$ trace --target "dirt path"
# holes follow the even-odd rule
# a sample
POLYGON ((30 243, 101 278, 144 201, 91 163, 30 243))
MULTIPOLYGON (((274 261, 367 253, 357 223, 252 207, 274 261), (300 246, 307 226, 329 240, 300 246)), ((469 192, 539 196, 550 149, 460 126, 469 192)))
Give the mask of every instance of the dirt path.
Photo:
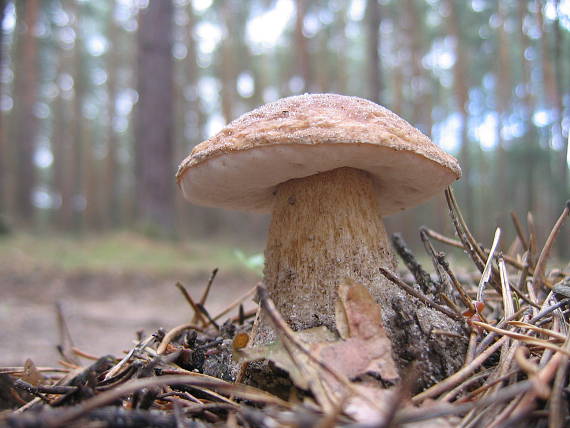
MULTIPOLYGON (((142 330, 148 335, 160 327, 167 329, 188 321, 192 314, 190 307, 174 284, 181 280, 195 299, 200 297, 208 277, 208 273, 185 278, 179 276, 155 278, 137 274, 84 273, 64 274, 56 272, 35 271, 31 272, 2 272, 0 276, 0 366, 22 366, 26 358, 30 358, 38 365, 55 365, 59 357, 56 346, 60 341, 56 317, 56 303, 60 304, 75 346, 84 351, 99 356, 107 354, 121 356, 123 351, 130 348, 137 331, 142 330)), ((220 273, 216 279, 206 307, 215 315, 256 283, 256 277, 220 273)))

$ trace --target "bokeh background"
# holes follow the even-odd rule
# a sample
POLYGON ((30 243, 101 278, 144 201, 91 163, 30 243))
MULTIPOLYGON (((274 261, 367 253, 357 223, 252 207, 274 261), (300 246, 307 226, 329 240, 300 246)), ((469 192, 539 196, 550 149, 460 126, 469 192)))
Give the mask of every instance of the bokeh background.
MULTIPOLYGON (((0 285, 2 292, 0 319, 13 323, 0 336, 17 347, 28 327, 46 319, 45 306, 59 299, 72 299, 75 306, 107 298, 107 312, 89 318, 89 309, 72 309, 70 317, 79 324, 87 319, 110 328, 122 323, 133 331, 135 323, 150 319, 145 311, 130 324, 118 317, 162 300, 150 291, 151 283, 183 279, 200 285, 210 268, 221 265, 234 274, 219 279, 229 289, 255 283, 248 274, 236 274, 243 267, 257 278, 268 217, 194 206, 184 201, 173 180, 178 163, 197 145, 242 113, 281 97, 308 92, 333 92, 363 97, 384 105, 416 126, 460 160, 464 176, 454 187, 467 221, 477 239, 488 245, 497 226, 503 227, 502 247, 506 252, 515 235, 510 212, 519 216, 524 229, 533 231, 539 249, 569 196, 568 148, 570 121, 570 0, 0 0, 0 285), (116 290, 137 290, 125 297, 116 290), (19 336, 1 336, 12 328, 19 336)), ((413 248, 418 249, 418 227, 424 225, 453 236, 442 196, 426 204, 388 219, 389 231, 400 231, 413 248)), ((558 241, 555 256, 564 262, 569 254, 567 227, 558 241)), ((162 305, 171 308, 181 299, 176 295, 162 305)))
MULTIPOLYGON (((540 238, 556 217, 568 195, 568 141, 570 90, 570 2, 566 0, 315 0, 163 0, 159 1, 1 0, 2 28, 0 183, 0 211, 4 229, 51 230, 74 233, 136 227, 145 232, 191 239, 230 233, 249 238, 264 236, 265 218, 189 206, 182 201, 172 179, 177 165, 195 144, 217 132, 226 122, 257 106, 285 96, 307 92, 335 92, 369 98, 397 112, 459 158, 465 175, 456 187, 464 211, 477 236, 490 236, 499 220, 509 230, 508 215, 513 210, 524 220, 528 212, 534 213, 540 238)), ((444 227, 445 212, 438 201, 392 221, 396 228, 409 231, 418 221, 444 227)))

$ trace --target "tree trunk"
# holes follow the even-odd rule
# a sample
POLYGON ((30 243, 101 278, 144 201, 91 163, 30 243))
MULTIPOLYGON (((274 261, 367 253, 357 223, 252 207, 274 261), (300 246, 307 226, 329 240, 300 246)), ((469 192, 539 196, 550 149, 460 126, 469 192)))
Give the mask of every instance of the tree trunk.
POLYGON ((16 123, 14 137, 16 160, 17 166, 15 176, 15 207, 19 222, 25 225, 31 225, 34 213, 32 199, 36 176, 34 161, 35 142, 37 129, 37 121, 33 111, 37 98, 38 69, 37 40, 35 34, 35 30, 38 17, 39 2, 35 0, 30 0, 25 2, 16 2, 18 21, 17 27, 19 35, 17 67, 14 85, 15 118, 16 123))
MULTIPOLYGON (((115 120, 117 116, 116 105, 118 86, 117 78, 120 59, 120 52, 116 47, 108 50, 106 61, 107 69, 108 119, 106 132, 107 136, 107 150, 105 162, 105 175, 103 179, 105 183, 104 187, 107 193, 105 213, 105 220, 106 226, 114 228, 119 226, 120 222, 120 194, 119 189, 120 166, 118 162, 117 155, 119 140, 114 128, 115 120)), ((120 37, 118 29, 112 15, 114 10, 110 7, 110 16, 108 16, 108 36, 110 40, 117 41, 120 37)))
MULTIPOLYGON (((0 111, 0 235, 5 227, 5 218, 7 214, 6 209, 6 180, 7 176, 6 169, 6 164, 5 160, 7 156, 7 151, 5 145, 5 138, 3 126, 3 115, 0 111)), ((4 57, 3 42, 4 44, 3 31, 0 31, 0 69, 3 69, 4 57)), ((0 0, 0 22, 4 22, 6 4, 6 0, 0 0)))
POLYGON ((382 96, 382 73, 380 60, 380 31, 381 19, 380 6, 377 0, 367 0, 366 12, 367 46, 368 82, 368 89, 369 93, 368 98, 372 101, 384 105, 385 103, 382 96))
POLYGON ((536 144, 537 133, 532 120, 532 114, 534 105, 534 101, 530 89, 530 66, 525 57, 525 52, 529 45, 528 38, 524 30, 524 22, 527 12, 527 7, 526 2, 518 2, 518 26, 520 42, 520 56, 522 67, 522 86, 524 91, 522 96, 523 106, 523 122, 526 126, 526 132, 524 136, 525 148, 525 152, 523 161, 525 171, 524 175, 525 201, 525 211, 528 213, 534 211, 535 203, 534 180, 535 182, 536 144))
POLYGON ((137 85, 139 97, 136 113, 136 167, 135 165, 137 213, 141 226, 161 235, 169 235, 173 232, 174 219, 173 112, 173 61, 171 53, 173 34, 173 5, 171 0, 150 1, 147 8, 139 11, 138 46, 138 80, 137 85))
POLYGON ((311 91, 312 85, 312 75, 310 63, 310 56, 308 48, 308 42, 307 38, 304 34, 304 22, 306 10, 306 0, 296 0, 295 40, 295 48, 297 63, 297 76, 303 78, 303 86, 302 91, 307 92, 311 91))
POLYGON ((506 215, 508 214, 502 206, 504 197, 509 187, 508 183, 506 155, 506 150, 501 131, 504 123, 511 100, 512 83, 511 78, 511 63, 509 55, 509 44, 508 35, 505 29, 506 14, 504 8, 504 4, 499 3, 497 12, 500 20, 500 24, 497 30, 497 59, 496 63, 497 87, 496 95, 497 99, 497 123, 496 132, 497 144, 496 149, 497 155, 495 165, 495 176, 497 184, 497 190, 496 197, 493 201, 498 211, 500 224, 505 224, 507 220, 506 215))
POLYGON ((460 134, 460 153, 461 167, 464 174, 460 184, 463 188, 463 203, 465 207, 466 217, 473 229, 477 230, 474 213, 475 208, 471 174, 471 155, 469 146, 467 122, 468 116, 467 112, 468 92, 468 87, 467 64, 461 31, 461 24, 458 9, 458 3, 453 0, 446 0, 445 3, 449 12, 448 25, 448 30, 455 43, 454 50, 456 60, 453 69, 453 85, 456 108, 460 116, 461 125, 460 134))

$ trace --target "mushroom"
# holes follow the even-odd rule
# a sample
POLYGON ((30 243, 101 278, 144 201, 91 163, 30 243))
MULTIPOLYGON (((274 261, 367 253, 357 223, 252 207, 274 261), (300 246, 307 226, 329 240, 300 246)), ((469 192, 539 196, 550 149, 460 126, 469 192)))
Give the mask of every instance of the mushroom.
MULTIPOLYGON (((271 212, 272 216, 265 255, 264 284, 281 315, 296 330, 323 325, 335 330, 335 305, 337 285, 347 277, 364 284, 381 305, 388 332, 397 328, 399 312, 416 311, 405 307, 412 299, 380 274, 378 266, 394 269, 396 264, 381 216, 392 214, 421 203, 461 176, 461 171, 456 160, 431 142, 429 138, 392 112, 372 102, 360 98, 331 94, 307 94, 282 99, 256 109, 238 118, 210 139, 196 146, 179 167, 177 181, 187 199, 196 204, 257 212, 271 212), (394 301, 400 301, 400 307, 394 307, 394 301)), ((274 337, 270 325, 262 318, 257 322, 255 343, 266 343, 274 337)))

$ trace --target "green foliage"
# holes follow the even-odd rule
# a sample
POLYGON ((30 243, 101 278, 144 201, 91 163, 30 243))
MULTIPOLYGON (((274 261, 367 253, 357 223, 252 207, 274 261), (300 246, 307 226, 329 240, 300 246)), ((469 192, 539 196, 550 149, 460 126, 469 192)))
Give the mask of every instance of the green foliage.
POLYGON ((264 260, 264 255, 261 253, 257 253, 247 256, 244 252, 239 249, 234 249, 233 253, 238 261, 244 266, 248 269, 254 272, 260 276, 263 276, 264 260))
POLYGON ((81 238, 46 235, 37 236, 18 234, 13 234, 0 241, 0 271, 7 269, 13 270, 50 269, 60 270, 64 272, 83 271, 178 276, 182 278, 191 276, 208 274, 215 266, 223 272, 233 272, 239 274, 249 274, 252 270, 235 257, 231 244, 208 241, 181 243, 153 240, 141 235, 130 233, 109 233, 95 236, 91 235, 81 238))

